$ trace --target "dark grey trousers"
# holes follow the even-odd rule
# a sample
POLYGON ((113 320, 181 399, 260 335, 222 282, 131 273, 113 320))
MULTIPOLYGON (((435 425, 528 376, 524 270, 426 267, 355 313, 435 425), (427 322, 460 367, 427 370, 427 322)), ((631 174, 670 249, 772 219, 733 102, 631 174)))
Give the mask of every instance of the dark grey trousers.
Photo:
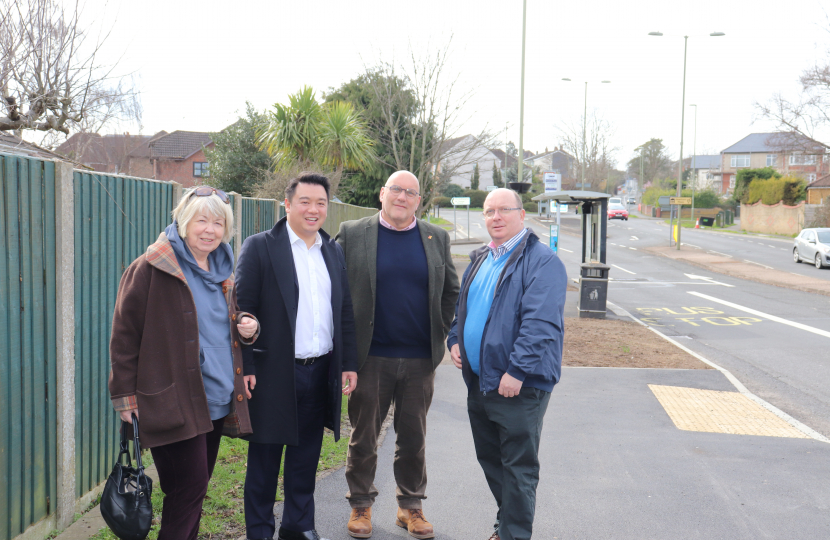
POLYGON ((550 393, 534 388, 526 387, 521 389, 519 396, 508 398, 499 395, 497 390, 483 395, 479 389, 479 379, 474 376, 472 390, 468 394, 468 410, 477 457, 499 509, 497 517, 500 540, 527 540, 531 538, 540 468, 538 454, 544 415, 550 399, 550 393))
POLYGON ((377 465, 377 445, 382 424, 388 413, 390 406, 394 404, 393 424, 396 435, 396 448, 393 467, 397 486, 396 494, 399 507, 406 509, 420 509, 425 495, 427 480, 425 460, 426 418, 433 397, 434 385, 434 370, 431 358, 393 358, 369 356, 359 372, 359 383, 349 399, 348 411, 352 430, 345 474, 349 490, 347 498, 353 508, 371 507, 378 493, 374 481, 377 465))

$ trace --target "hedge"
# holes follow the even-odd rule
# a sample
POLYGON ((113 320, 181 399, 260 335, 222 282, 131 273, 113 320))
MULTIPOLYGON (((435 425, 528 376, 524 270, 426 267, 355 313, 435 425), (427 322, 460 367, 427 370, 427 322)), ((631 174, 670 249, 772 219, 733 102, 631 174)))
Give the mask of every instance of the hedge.
POLYGON ((782 202, 786 205, 793 206, 806 198, 806 183, 803 179, 790 176, 784 177, 774 177, 766 179, 756 178, 749 183, 746 204, 754 204, 760 201, 764 204, 769 205, 773 205, 782 202))

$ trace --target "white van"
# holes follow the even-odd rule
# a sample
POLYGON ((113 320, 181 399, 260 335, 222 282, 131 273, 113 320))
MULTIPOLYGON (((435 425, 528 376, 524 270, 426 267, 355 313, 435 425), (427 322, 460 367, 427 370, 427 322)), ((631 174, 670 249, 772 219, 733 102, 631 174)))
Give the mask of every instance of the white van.
POLYGON ((618 204, 622 205, 623 204, 622 199, 621 197, 611 197, 610 199, 609 197, 608 203, 609 205, 614 204, 618 204))

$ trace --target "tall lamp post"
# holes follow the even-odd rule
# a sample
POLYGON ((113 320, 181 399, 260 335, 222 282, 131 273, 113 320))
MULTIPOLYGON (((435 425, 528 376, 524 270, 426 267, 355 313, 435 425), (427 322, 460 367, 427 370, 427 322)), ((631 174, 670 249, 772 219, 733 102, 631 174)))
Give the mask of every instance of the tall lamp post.
MULTIPOLYGON (((682 193, 682 170, 684 134, 685 110, 685 94, 686 72, 688 36, 687 34, 684 38, 683 84, 682 91, 681 116, 681 128, 680 151, 680 157, 678 167, 678 175, 676 196, 680 197, 682 193)), ((680 249, 681 241, 680 242, 681 232, 680 218, 681 212, 678 212, 678 220, 676 245, 678 250, 680 249)), ((726 34, 722 32, 713 32, 708 35, 711 37, 720 37, 726 34)), ((663 36, 662 32, 650 32, 648 36, 663 36)))
POLYGON ((522 45, 521 78, 520 118, 519 150, 518 171, 517 169, 518 175, 517 182, 523 182, 523 156, 524 152, 523 145, 523 127, 524 103, 525 62, 526 24, 526 12, 527 0, 523 0, 523 22, 522 45))
POLYGON ((695 221, 694 215, 695 211, 695 201, 694 199, 698 173, 696 167, 696 128, 697 106, 696 104, 690 104, 690 107, 695 107, 694 124, 693 153, 692 160, 692 198, 691 219, 694 224, 695 221))
MULTIPOLYGON (((586 143, 587 106, 587 97, 588 81, 585 81, 583 124, 583 128, 581 170, 581 190, 584 190, 585 178, 585 165, 586 143)), ((571 78, 562 78, 563 81, 571 81, 571 78)), ((607 80, 603 80, 602 83, 610 83, 611 81, 607 80)))

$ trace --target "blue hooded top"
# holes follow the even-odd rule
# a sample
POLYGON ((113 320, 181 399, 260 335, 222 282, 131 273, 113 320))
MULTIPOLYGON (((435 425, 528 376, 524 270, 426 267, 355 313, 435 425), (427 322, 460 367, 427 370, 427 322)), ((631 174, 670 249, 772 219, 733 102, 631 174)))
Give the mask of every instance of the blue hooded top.
POLYGON ((222 290, 222 282, 231 276, 234 266, 233 253, 231 247, 223 241, 220 246, 208 255, 209 272, 200 268, 194 256, 184 240, 178 235, 178 225, 175 220, 165 231, 192 293, 196 308, 199 331, 200 357, 200 364, 211 420, 218 420, 230 413, 230 405, 234 386, 233 363, 230 322, 227 303, 222 290))

